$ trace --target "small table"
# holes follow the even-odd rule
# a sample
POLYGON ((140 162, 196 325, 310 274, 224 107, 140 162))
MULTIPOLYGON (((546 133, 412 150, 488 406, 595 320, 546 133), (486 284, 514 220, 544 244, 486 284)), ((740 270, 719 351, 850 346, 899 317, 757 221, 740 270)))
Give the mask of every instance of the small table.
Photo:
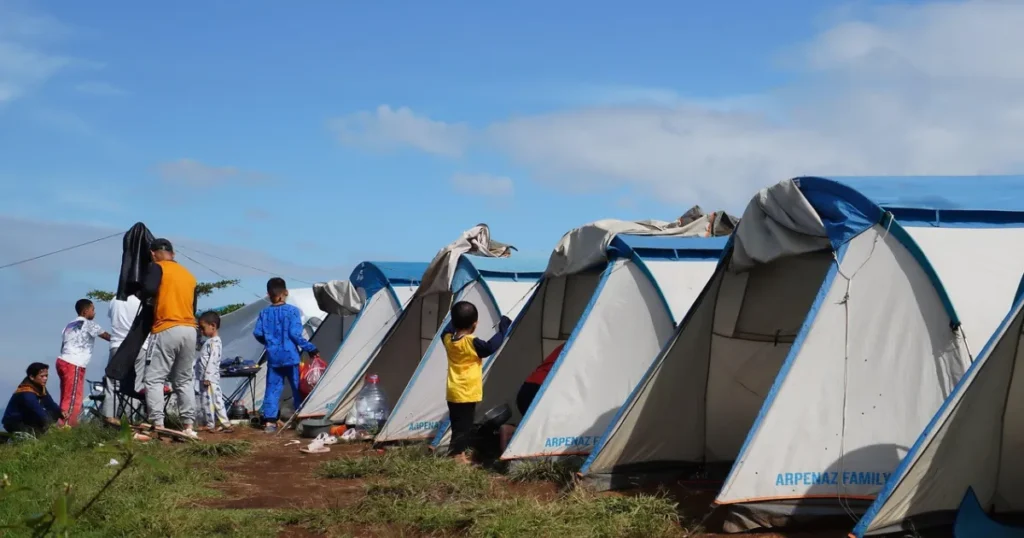
MULTIPOLYGON (((256 402, 256 393, 255 380, 261 368, 259 365, 254 367, 221 372, 221 379, 244 379, 243 383, 228 397, 225 398, 227 407, 230 411, 231 406, 240 399, 245 392, 246 388, 248 388, 254 407, 256 402)), ((255 412, 255 409, 250 409, 250 413, 255 412)))

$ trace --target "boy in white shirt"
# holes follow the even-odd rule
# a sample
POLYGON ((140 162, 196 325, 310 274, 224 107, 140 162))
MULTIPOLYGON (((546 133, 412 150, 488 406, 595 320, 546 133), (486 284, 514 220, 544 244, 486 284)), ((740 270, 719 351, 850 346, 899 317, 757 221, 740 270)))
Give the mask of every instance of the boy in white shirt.
POLYGON ((56 368, 60 380, 61 394, 60 403, 62 412, 66 418, 61 425, 77 425, 84 395, 86 367, 91 359, 94 342, 97 336, 108 341, 112 338, 94 320, 96 307, 89 299, 80 299, 75 305, 77 317, 64 328, 62 335, 62 345, 60 357, 56 361, 56 368))
POLYGON ((218 432, 229 433, 233 431, 227 415, 225 403, 220 383, 220 364, 222 357, 222 343, 219 336, 220 318, 219 314, 213 311, 207 311, 199 317, 199 327, 202 334, 206 339, 201 348, 196 360, 195 369, 196 390, 200 404, 200 417, 210 433, 218 432))
MULTIPOLYGON (((112 359, 120 345, 127 336, 141 308, 141 300, 134 294, 129 294, 124 301, 120 301, 116 297, 109 302, 108 313, 111 323, 110 358, 112 359)), ((151 338, 147 338, 143 343, 141 350, 135 361, 135 377, 134 392, 141 392, 144 387, 145 359, 149 343, 151 338)))

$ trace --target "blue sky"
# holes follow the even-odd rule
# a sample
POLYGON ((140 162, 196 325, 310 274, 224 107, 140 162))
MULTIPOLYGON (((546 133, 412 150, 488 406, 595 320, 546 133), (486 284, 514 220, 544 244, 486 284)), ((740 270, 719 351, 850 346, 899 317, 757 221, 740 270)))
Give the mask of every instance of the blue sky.
MULTIPOLYGON (((1019 59, 1024 6, 1014 2, 845 2, 800 0, 713 2, 650 1, 637 3, 594 1, 475 3, 447 1, 386 3, 311 1, 297 7, 277 2, 181 2, 159 8, 140 2, 0 2, 0 264, 122 230, 138 220, 189 248, 196 261, 247 284, 213 298, 214 303, 249 299, 271 272, 308 281, 338 278, 363 259, 426 259, 469 226, 486 221, 498 239, 520 246, 524 256, 542 258, 569 228, 601 218, 674 219, 693 204, 739 212, 757 188, 799 174, 960 174, 1022 171, 1018 142, 1024 132, 1024 66, 1019 59), (201 255, 195 251, 219 253, 234 264, 201 255)), ((115 285, 117 240, 0 272, 0 286, 32 311, 1 314, 0 346, 0 368, 50 356, 75 299, 88 288, 115 285)), ((184 259, 201 279, 217 278, 213 272, 184 259)))

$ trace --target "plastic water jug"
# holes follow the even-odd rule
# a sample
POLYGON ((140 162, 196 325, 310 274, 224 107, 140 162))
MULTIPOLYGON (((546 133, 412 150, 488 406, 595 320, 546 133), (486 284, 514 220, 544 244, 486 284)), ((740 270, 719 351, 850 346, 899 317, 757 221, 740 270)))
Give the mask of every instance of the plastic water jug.
POLYGON ((358 394, 355 400, 356 422, 355 426, 375 432, 379 431, 389 416, 389 410, 385 394, 379 385, 379 378, 375 373, 366 377, 364 385, 358 394))

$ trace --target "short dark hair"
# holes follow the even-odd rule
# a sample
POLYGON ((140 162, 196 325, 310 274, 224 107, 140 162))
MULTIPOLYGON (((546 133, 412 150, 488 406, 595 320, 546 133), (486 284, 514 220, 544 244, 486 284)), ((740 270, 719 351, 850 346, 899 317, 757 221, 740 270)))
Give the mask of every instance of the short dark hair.
POLYGON ((34 377, 44 370, 49 370, 49 366, 47 364, 38 362, 32 362, 26 370, 27 377, 34 377))
POLYGON ((150 244, 150 251, 159 251, 163 250, 169 252, 174 252, 172 243, 168 239, 164 238, 155 238, 150 244))
POLYGON ((279 277, 273 277, 267 281, 267 292, 269 297, 277 297, 281 295, 287 290, 287 286, 285 280, 279 277))
POLYGON ((75 304, 75 310, 78 315, 82 315, 88 307, 93 306, 93 301, 84 298, 79 300, 75 304))
POLYGON ((477 309, 472 303, 465 301, 458 301, 452 306, 451 313, 451 323, 456 330, 466 330, 472 328, 473 324, 477 322, 478 318, 478 313, 477 309))
POLYGON ((219 329, 221 324, 221 316, 215 311, 211 310, 205 312, 200 315, 199 321, 206 324, 211 325, 219 329))

